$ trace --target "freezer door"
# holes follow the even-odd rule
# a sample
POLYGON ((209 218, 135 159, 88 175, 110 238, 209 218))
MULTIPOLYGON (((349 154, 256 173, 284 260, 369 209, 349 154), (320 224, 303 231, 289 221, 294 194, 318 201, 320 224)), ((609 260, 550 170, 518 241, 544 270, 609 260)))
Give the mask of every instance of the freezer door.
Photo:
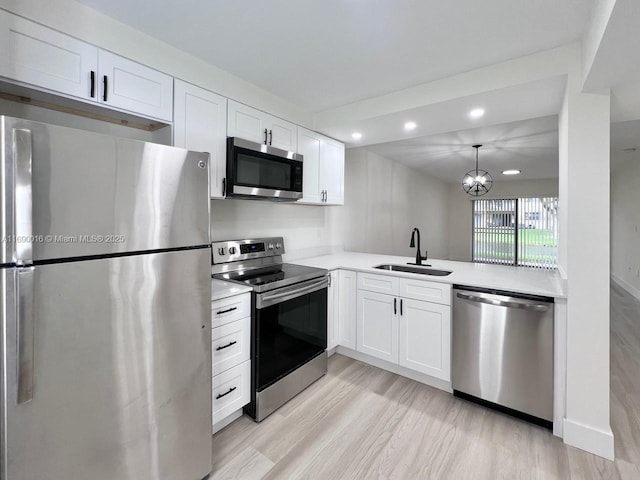
POLYGON ((202 245, 209 244, 209 193, 208 154, 192 152, 183 149, 125 139, 7 117, 0 117, 2 129, 2 188, 3 210, 2 233, 7 241, 3 242, 0 263, 26 264, 46 260, 202 245))
POLYGON ((4 455, 2 480, 141 480, 200 480, 211 471, 212 456, 211 379, 210 267, 208 248, 183 251, 16 268, 9 279, 15 289, 13 315, 10 307, 4 318, 6 374, 3 378, 6 441, 4 455))

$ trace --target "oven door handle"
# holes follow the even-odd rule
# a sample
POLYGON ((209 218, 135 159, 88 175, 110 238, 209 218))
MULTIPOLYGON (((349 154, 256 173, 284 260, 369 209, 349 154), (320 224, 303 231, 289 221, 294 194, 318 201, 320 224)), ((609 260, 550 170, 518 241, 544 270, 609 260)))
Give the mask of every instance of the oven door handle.
POLYGON ((256 295, 256 308, 259 309, 265 308, 269 306, 287 301, 328 287, 328 278, 325 276, 318 280, 310 281, 295 285, 291 287, 277 290, 274 293, 268 292, 256 295))

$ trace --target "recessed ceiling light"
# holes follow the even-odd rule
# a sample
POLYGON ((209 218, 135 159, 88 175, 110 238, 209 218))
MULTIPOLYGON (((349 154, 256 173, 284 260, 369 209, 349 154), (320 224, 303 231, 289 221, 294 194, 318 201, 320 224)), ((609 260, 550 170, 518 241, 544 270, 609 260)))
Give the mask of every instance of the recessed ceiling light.
POLYGON ((504 175, 517 175, 521 173, 521 171, 516 169, 510 169, 512 170, 508 170, 502 171, 503 176, 504 175))
POLYGON ((362 137, 362 133, 358 132, 354 132, 353 134, 352 132, 352 138, 355 140, 360 140, 362 137))
POLYGON ((485 110, 481 108, 475 108, 469 112, 469 117, 474 119, 482 117, 485 113, 485 110))
POLYGON ((404 125, 405 130, 409 131, 414 130, 417 126, 417 124, 415 122, 411 121, 407 122, 404 125))

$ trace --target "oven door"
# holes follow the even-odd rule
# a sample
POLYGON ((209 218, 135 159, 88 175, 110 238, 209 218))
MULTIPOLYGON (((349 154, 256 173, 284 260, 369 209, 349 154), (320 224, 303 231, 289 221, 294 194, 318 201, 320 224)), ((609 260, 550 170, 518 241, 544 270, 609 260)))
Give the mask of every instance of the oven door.
POLYGON ((260 392, 326 350, 327 342, 327 294, 328 280, 326 276, 286 287, 255 295, 255 313, 254 346, 255 390, 260 392))
POLYGON ((241 197, 262 198, 285 201, 294 201, 302 197, 303 167, 303 156, 295 153, 282 150, 233 137, 229 137, 227 144, 227 197, 241 197))

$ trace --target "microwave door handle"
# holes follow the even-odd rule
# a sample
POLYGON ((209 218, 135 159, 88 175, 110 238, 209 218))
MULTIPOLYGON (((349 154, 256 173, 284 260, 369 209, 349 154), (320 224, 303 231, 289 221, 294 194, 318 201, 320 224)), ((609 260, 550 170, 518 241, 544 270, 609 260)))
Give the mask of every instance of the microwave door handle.
POLYGON ((321 280, 306 285, 300 288, 288 289, 284 292, 258 294, 256 297, 256 308, 260 309, 272 305, 294 299, 303 295, 328 287, 328 278, 323 276, 321 280))
POLYGON ((13 148, 15 179, 15 224, 14 253, 16 265, 21 266, 33 264, 33 229, 32 186, 32 138, 31 131, 26 129, 13 129, 13 148))

